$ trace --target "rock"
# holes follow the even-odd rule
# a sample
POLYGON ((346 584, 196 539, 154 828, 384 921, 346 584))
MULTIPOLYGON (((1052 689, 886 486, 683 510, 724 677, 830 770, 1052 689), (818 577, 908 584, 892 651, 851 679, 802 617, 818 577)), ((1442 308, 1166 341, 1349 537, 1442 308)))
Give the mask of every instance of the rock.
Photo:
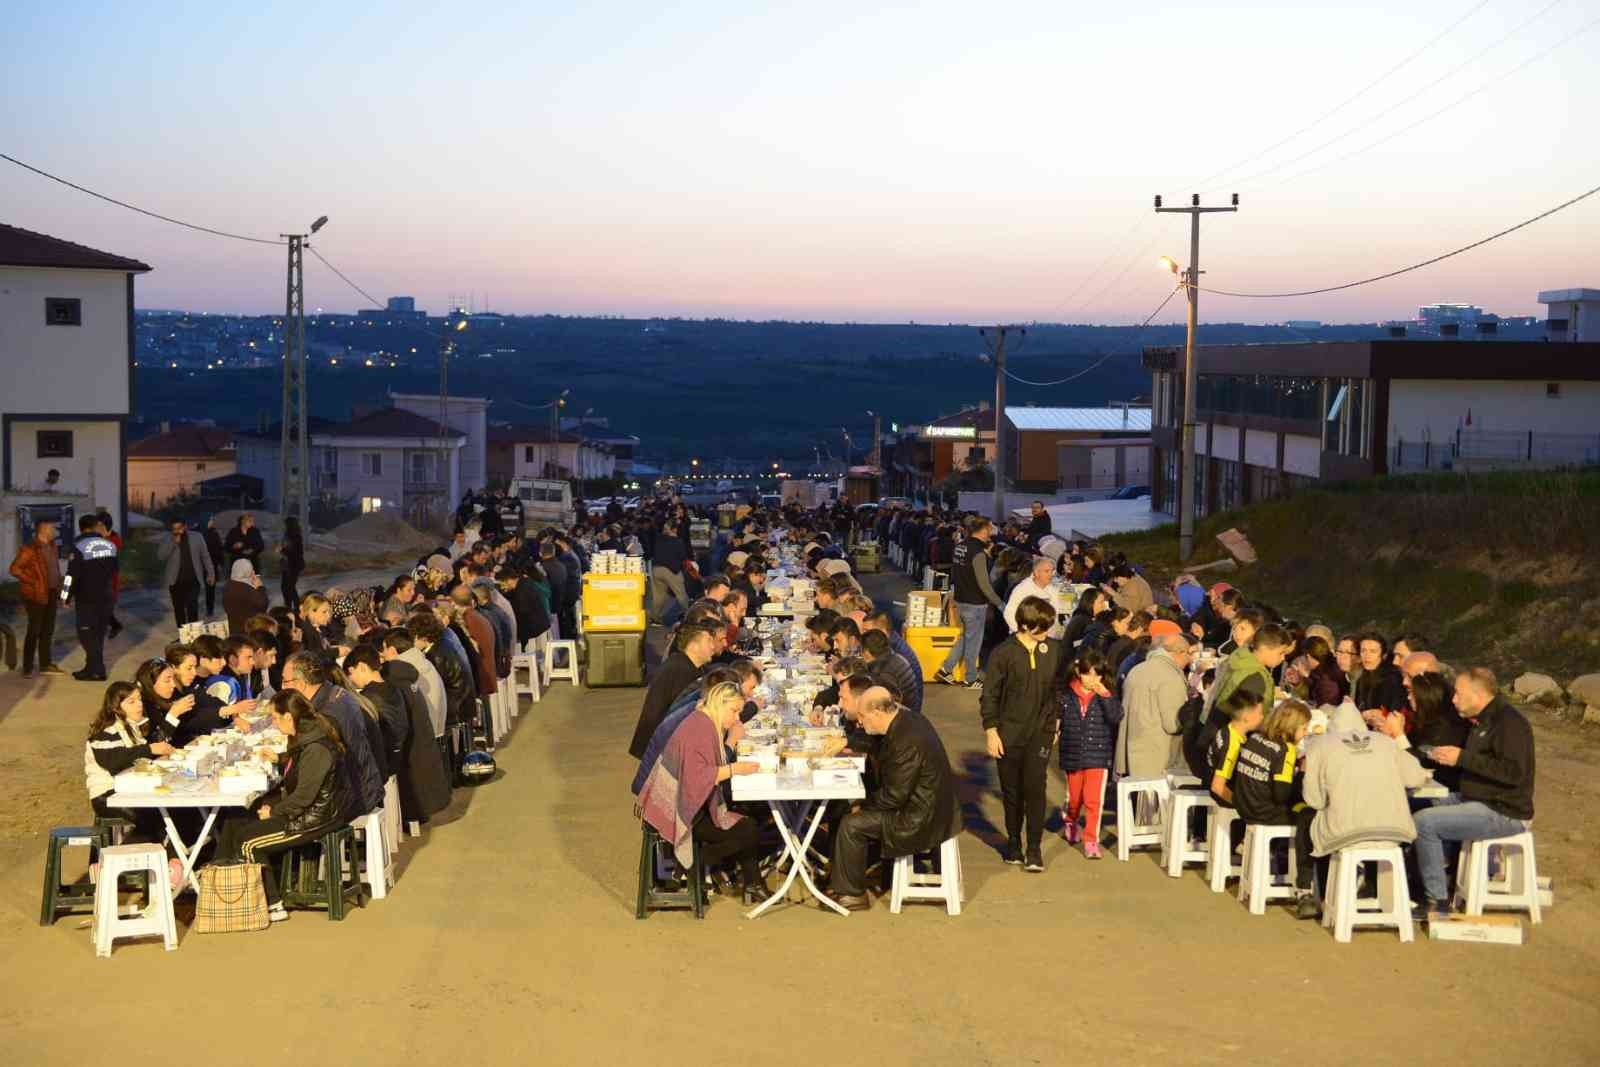
POLYGON ((1573 680, 1567 688, 1574 702, 1585 705, 1592 709, 1600 707, 1600 673, 1591 673, 1579 677, 1573 680))
POLYGON ((1589 724, 1600 725, 1600 706, 1588 705, 1584 711, 1582 721, 1585 724, 1589 724))
POLYGON ((1530 672, 1523 674, 1516 678, 1513 684, 1513 691, 1520 699, 1535 700, 1552 691, 1559 695, 1561 686, 1548 675, 1530 672))

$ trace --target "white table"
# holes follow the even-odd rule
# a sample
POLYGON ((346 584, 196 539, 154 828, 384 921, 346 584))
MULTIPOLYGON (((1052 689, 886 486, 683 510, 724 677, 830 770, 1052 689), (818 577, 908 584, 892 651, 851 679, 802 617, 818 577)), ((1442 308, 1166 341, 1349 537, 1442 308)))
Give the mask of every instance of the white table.
POLYGON ((191 791, 167 793, 130 793, 114 792, 106 798, 106 805, 112 808, 133 809, 156 808, 160 811, 169 841, 182 864, 183 878, 173 895, 175 896, 187 886, 199 891, 194 872, 194 863, 209 837, 219 811, 225 807, 247 807, 260 793, 224 793, 213 779, 207 786, 191 791), (170 815, 170 809, 200 809, 205 811, 204 822, 193 844, 186 847, 170 815))
POLYGON ((849 912, 823 893, 813 880, 807 855, 826 809, 826 800, 864 800, 865 790, 859 773, 850 771, 848 784, 814 786, 810 777, 792 779, 770 774, 736 776, 731 779, 733 800, 744 802, 767 801, 784 844, 785 856, 790 862, 788 874, 780 887, 767 899, 745 915, 753 920, 786 896, 797 876, 816 900, 842 915, 848 916, 849 912), (801 810, 792 829, 786 821, 784 807, 788 804, 797 804, 801 810), (797 834, 809 812, 812 816, 802 838, 797 834))

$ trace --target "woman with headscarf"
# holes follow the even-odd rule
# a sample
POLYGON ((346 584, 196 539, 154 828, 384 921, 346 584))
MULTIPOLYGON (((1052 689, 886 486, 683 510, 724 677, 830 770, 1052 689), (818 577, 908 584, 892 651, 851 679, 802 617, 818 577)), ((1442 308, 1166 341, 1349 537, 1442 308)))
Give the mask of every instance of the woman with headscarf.
POLYGON ((268 595, 254 567, 248 559, 241 558, 234 561, 223 594, 223 607, 228 621, 230 634, 245 635, 247 620, 252 616, 265 613, 268 607, 268 595))

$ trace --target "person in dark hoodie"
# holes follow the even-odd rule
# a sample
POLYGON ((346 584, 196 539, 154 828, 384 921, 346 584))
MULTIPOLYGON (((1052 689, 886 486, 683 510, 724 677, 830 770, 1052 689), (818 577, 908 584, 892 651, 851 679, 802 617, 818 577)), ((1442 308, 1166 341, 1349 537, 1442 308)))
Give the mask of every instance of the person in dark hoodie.
POLYGON ((1055 607, 1042 598, 1028 597, 1016 608, 1017 630, 992 652, 980 704, 988 754, 995 759, 1001 788, 1007 839, 1003 862, 1022 865, 1030 872, 1043 871, 1042 844, 1048 759, 1055 737, 1060 711, 1054 692, 1062 646, 1046 636, 1055 622, 1055 607))
POLYGON ((115 588, 119 570, 118 553, 114 543, 98 534, 100 521, 95 515, 84 515, 79 518, 79 536, 67 569, 67 586, 65 596, 76 604, 78 637, 87 657, 84 668, 72 674, 79 681, 105 681, 107 676, 103 653, 107 632, 115 605, 115 588))
MULTIPOLYGON (((249 814, 225 821, 218 836, 217 859, 259 863, 271 921, 287 919, 272 856, 318 838, 346 822, 353 806, 348 783, 349 745, 333 722, 298 691, 283 691, 272 700, 273 724, 289 738, 289 746, 282 756, 283 779, 255 802, 249 814)), ((316 668, 318 662, 308 657, 304 662, 316 668)))
POLYGON ((402 700, 407 722, 407 731, 398 756, 390 765, 396 774, 403 820, 421 824, 448 806, 451 794, 449 773, 439 747, 434 741, 431 719, 422 687, 420 673, 414 665, 399 657, 381 658, 380 671, 382 678, 402 700))
POLYGON ((356 692, 371 702, 378 714, 378 724, 384 752, 384 766, 390 775, 395 775, 401 766, 411 726, 403 695, 383 677, 378 652, 369 645, 361 645, 351 651, 345 658, 342 665, 346 677, 356 692))
MULTIPOLYGON (((380 732, 375 746, 368 730, 367 716, 352 694, 334 681, 331 668, 315 654, 300 652, 291 656, 283 672, 284 692, 297 693, 310 702, 316 711, 335 724, 348 756, 349 795, 352 805, 345 813, 346 820, 375 811, 383 803, 384 783, 380 732)), ((281 708, 278 697, 274 697, 274 708, 281 708)))

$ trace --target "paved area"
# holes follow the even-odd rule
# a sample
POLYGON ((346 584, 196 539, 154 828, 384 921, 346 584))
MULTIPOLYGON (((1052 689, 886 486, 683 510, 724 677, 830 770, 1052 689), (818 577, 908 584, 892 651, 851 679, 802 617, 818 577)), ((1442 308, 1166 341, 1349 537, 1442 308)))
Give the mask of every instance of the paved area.
MULTIPOLYGON (((1522 947, 1399 942, 1376 932, 1345 946, 1278 909, 1261 918, 1206 890, 1197 871, 1168 880, 1150 855, 1094 863, 1050 837, 1042 876, 1003 866, 991 846, 999 808, 971 693, 931 686, 929 712, 962 774, 969 903, 958 919, 926 906, 891 917, 885 903, 846 919, 796 904, 749 923, 733 901, 717 897, 703 923, 682 912, 632 918, 638 835, 627 786, 634 765, 625 750, 642 691, 558 688, 522 717, 498 756, 502 777, 458 798, 421 842, 405 846, 397 889, 338 925, 306 912, 257 935, 184 935, 176 953, 137 943, 99 961, 77 919, 36 926, 44 827, 83 819, 82 742, 100 688, 62 681, 24 685, 13 674, 0 676, 0 940, 8 960, 0 984, 0 1046, 17 1066, 104 1062, 121 1054, 236 1064, 338 1063, 869 1063, 880 1064, 1357 1062, 1578 1064, 1600 1062, 1600 918, 1594 874, 1595 766, 1566 734, 1540 727, 1540 800, 1576 820, 1540 828, 1541 863, 1558 877, 1558 902, 1522 947)), ((115 676, 123 677, 171 631, 151 603, 116 649, 115 676)), ((869 578, 869 592, 889 600, 903 585, 869 578)))

